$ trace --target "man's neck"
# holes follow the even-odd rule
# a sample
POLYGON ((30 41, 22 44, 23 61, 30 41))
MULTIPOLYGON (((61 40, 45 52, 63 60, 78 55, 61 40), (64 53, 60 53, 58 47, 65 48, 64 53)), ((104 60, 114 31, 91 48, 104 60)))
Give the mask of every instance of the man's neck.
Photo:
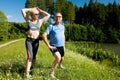
POLYGON ((58 24, 56 21, 56 25, 60 25, 59 21, 58 24))

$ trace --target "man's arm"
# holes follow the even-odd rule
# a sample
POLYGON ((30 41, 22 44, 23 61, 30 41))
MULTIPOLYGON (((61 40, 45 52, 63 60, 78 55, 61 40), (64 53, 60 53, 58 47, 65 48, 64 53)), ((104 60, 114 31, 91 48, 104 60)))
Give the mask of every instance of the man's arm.
POLYGON ((66 40, 65 42, 66 38, 65 40, 65 34, 64 37, 64 51, 65 49, 65 44, 66 40))
POLYGON ((52 49, 56 49, 56 47, 50 45, 47 38, 47 33, 45 31, 42 36, 43 40, 48 47, 48 48, 52 49))
POLYGON ((50 45, 47 38, 47 33, 45 31, 42 36, 43 40, 48 47, 50 47, 50 45))

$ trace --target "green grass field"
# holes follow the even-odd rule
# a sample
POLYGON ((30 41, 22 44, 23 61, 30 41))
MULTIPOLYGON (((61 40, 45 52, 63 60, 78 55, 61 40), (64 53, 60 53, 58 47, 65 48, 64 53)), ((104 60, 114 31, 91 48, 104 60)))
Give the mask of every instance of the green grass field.
MULTIPOLYGON (((63 63, 63 64, 66 68, 67 69, 63 69, 57 68, 55 74, 56 72, 55 76, 60 80, 120 80, 120 75, 118 71, 116 71, 113 69, 112 68, 101 65, 98 63, 86 57, 71 51, 66 48, 65 55, 65 59, 63 63)), ((0 80, 28 80, 25 76, 25 71, 26 55, 25 44, 25 40, 21 40, 17 42, 16 42, 4 47, 0 48, 0 80)), ((49 77, 49 73, 51 65, 54 59, 54 58, 47 47, 42 40, 41 42, 40 40, 40 44, 37 56, 37 62, 34 68, 31 72, 32 76, 33 74, 33 79, 31 80, 54 80, 49 77)))

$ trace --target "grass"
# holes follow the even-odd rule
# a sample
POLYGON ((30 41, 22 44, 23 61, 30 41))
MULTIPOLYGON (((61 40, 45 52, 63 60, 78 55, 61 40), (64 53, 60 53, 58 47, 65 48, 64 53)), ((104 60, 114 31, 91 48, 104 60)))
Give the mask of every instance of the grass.
POLYGON ((14 40, 19 40, 17 39, 10 39, 8 40, 0 41, 0 45, 5 43, 10 42, 14 40))
MULTIPOLYGON (((119 72, 116 71, 109 67, 104 66, 86 57, 76 53, 67 49, 66 48, 65 55, 65 59, 63 63, 63 65, 67 68, 63 70, 59 68, 57 68, 55 74, 58 79, 59 77, 59 80, 120 80, 120 76, 119 72)), ((0 48, 0 54, 1 52, 0 59, 0 80, 27 80, 24 73, 25 71, 26 55, 25 44, 25 40, 21 40, 21 41, 16 42, 4 47, 0 48)), ((33 74, 33 79, 31 80, 54 80, 49 77, 49 73, 51 65, 54 59, 52 55, 47 47, 42 40, 41 42, 40 40, 40 44, 37 56, 37 62, 34 68, 31 72, 32 76, 33 74)))
POLYGON ((0 41, 0 45, 5 43, 9 41, 13 41, 11 40, 6 40, 4 41, 0 41))

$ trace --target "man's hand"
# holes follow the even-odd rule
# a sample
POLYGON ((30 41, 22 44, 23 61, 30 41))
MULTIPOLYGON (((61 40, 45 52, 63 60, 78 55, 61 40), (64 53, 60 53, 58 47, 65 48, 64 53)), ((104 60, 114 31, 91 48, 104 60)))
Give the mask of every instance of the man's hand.
POLYGON ((49 48, 53 50, 58 49, 54 46, 49 46, 49 48))

